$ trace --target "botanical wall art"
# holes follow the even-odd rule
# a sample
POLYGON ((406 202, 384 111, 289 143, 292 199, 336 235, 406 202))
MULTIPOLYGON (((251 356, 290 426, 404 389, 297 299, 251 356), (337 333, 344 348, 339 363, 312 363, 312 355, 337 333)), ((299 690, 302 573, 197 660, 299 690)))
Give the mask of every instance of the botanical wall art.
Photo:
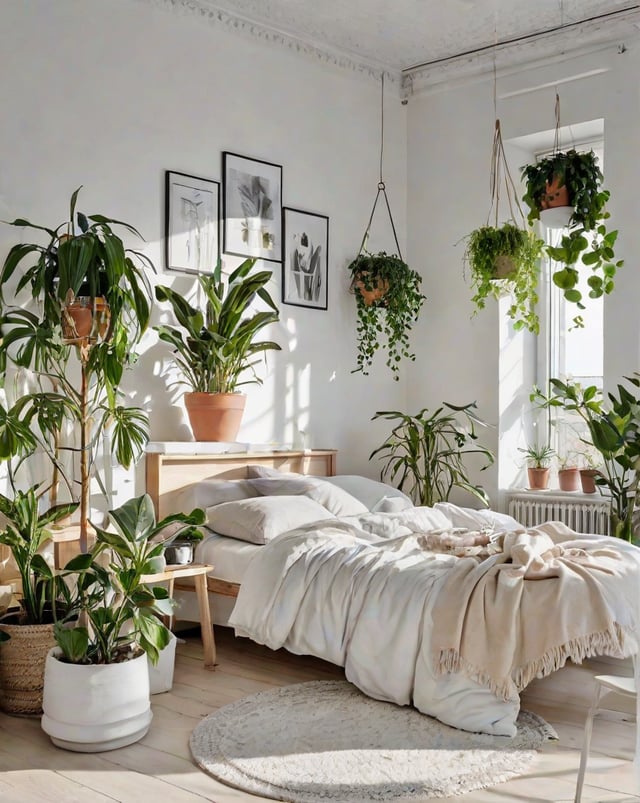
POLYGON ((328 305, 328 217, 291 208, 284 208, 282 217, 284 250, 283 259, 282 299, 284 303, 326 310, 328 305))
POLYGON ((166 249, 166 269, 175 271, 201 273, 213 273, 219 257, 219 208, 220 186, 218 182, 171 171, 166 171, 165 245, 166 249))
POLYGON ((282 166, 225 152, 223 156, 224 210, 223 248, 225 253, 280 262, 282 255, 281 217, 282 207, 282 166))

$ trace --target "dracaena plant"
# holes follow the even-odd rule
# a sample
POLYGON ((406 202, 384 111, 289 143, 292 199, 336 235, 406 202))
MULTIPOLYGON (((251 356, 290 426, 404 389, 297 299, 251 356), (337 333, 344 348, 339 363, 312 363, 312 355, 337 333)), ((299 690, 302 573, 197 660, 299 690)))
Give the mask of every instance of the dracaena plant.
POLYGON ((144 651, 155 664, 160 651, 168 644, 170 633, 158 617, 171 614, 172 606, 167 590, 161 587, 150 587, 144 577, 154 572, 154 559, 162 554, 167 540, 204 523, 205 517, 203 510, 196 509, 189 514, 177 513, 157 522, 151 498, 146 494, 130 500, 120 507, 109 512, 114 531, 96 527, 96 542, 90 553, 76 556, 66 566, 61 574, 75 590, 69 621, 57 623, 54 636, 66 662, 81 664, 108 664, 134 657, 144 651))
POLYGON ((453 488, 459 488, 471 494, 485 504, 490 503, 483 487, 471 481, 467 459, 474 455, 483 457, 482 471, 494 462, 493 452, 479 443, 476 428, 488 426, 476 413, 476 402, 460 406, 444 403, 432 413, 426 407, 414 415, 395 411, 377 412, 371 420, 383 419, 394 423, 391 432, 382 444, 371 453, 369 459, 376 457, 383 462, 380 479, 387 479, 398 488, 407 492, 416 504, 430 506, 440 501, 447 501, 453 488))
POLYGON ((205 300, 204 310, 195 308, 173 289, 165 286, 156 286, 157 301, 169 302, 180 327, 161 325, 155 327, 160 339, 173 347, 175 363, 184 375, 183 382, 195 392, 214 393, 233 393, 243 385, 262 382, 255 372, 256 357, 270 350, 280 350, 280 346, 271 340, 257 340, 258 334, 267 326, 279 320, 278 308, 265 287, 273 275, 270 271, 251 272, 256 260, 247 259, 224 280, 219 262, 212 275, 201 275, 197 278, 205 300), (256 297, 268 306, 269 310, 253 310, 252 306, 256 297), (254 372, 246 375, 247 369, 254 372))

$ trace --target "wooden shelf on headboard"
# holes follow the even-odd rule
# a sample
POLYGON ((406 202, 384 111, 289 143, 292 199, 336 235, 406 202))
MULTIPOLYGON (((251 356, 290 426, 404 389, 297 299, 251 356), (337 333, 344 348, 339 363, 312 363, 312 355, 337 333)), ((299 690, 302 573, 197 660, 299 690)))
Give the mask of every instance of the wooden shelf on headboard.
POLYGON ((175 504, 181 491, 188 486, 214 476, 223 479, 245 479, 247 465, 265 465, 282 471, 321 476, 333 476, 336 472, 336 450, 272 451, 203 454, 170 453, 160 451, 146 452, 146 491, 153 499, 158 519, 176 511, 175 504))

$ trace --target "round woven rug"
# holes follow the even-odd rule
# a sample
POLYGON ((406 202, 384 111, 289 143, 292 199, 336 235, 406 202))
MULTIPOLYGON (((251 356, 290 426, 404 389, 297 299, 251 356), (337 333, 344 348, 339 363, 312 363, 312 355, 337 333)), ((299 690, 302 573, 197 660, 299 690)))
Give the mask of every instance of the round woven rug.
POLYGON ((413 709, 373 700, 345 681, 318 681, 283 687, 254 694, 226 706, 205 718, 193 731, 189 746, 197 764, 220 781, 251 793, 291 803, 401 801, 452 796, 495 785, 526 771, 543 741, 558 738, 552 728, 538 716, 522 710, 518 718, 518 734, 513 738, 475 734, 449 727, 413 709))

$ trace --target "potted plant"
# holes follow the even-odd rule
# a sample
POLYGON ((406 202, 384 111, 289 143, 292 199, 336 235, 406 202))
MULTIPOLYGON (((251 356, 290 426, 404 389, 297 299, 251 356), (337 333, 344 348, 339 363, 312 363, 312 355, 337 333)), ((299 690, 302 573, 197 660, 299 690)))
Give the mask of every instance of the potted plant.
POLYGON ((256 356, 271 350, 281 350, 276 342, 256 340, 257 336, 266 326, 279 320, 278 308, 265 287, 273 275, 270 271, 251 272, 256 260, 248 259, 232 272, 225 284, 219 261, 212 275, 198 275, 198 281, 205 298, 205 311, 195 308, 173 289, 160 285, 156 287, 156 300, 170 303, 180 328, 167 325, 156 326, 160 339, 173 347, 176 363, 184 376, 183 383, 192 389, 185 395, 185 402, 195 439, 199 441, 235 441, 247 398, 237 389, 247 384, 263 382, 255 372, 256 356), (257 296, 271 309, 256 311, 250 309, 257 296))
POLYGON ((403 357, 414 361, 415 355, 410 351, 409 334, 426 297, 419 291, 422 279, 419 273, 411 268, 398 256, 380 252, 373 254, 363 251, 347 266, 351 276, 351 288, 356 298, 358 322, 357 327, 357 367, 353 372, 361 372, 366 375, 381 342, 386 340, 387 365, 391 370, 395 380, 399 380, 399 364, 403 357))
POLYGON ((596 483, 596 479, 601 476, 601 472, 599 468, 600 462, 590 449, 582 451, 582 457, 584 464, 579 470, 582 492, 586 494, 591 494, 596 492, 597 488, 596 483))
POLYGON ((524 453, 528 463, 528 477, 530 490, 543 490, 547 488, 549 479, 550 469, 549 464, 555 452, 549 444, 539 445, 537 443, 518 450, 524 453))
POLYGON ((164 552, 167 564, 172 565, 186 565, 192 563, 194 559, 194 554, 197 543, 203 539, 203 534, 201 530, 195 527, 182 531, 180 535, 165 542, 165 547, 164 552))
POLYGON ((472 286, 475 292, 472 301, 478 310, 484 309, 487 297, 498 298, 507 291, 512 301, 507 314, 514 320, 514 330, 525 328, 535 333, 539 333, 539 320, 535 309, 538 299, 537 287, 540 267, 539 262, 544 244, 533 232, 509 222, 499 227, 486 225, 475 230, 468 236, 464 260, 470 269, 472 286))
POLYGON ((584 387, 579 383, 554 378, 550 380, 552 393, 546 397, 537 387, 531 396, 542 404, 551 407, 561 407, 580 416, 588 428, 591 443, 600 456, 602 471, 595 479, 597 485, 607 489, 610 495, 610 510, 611 534, 628 541, 634 541, 633 517, 637 502, 640 475, 637 467, 640 463, 640 398, 634 394, 634 388, 640 388, 640 374, 624 378, 631 385, 631 389, 619 384, 616 393, 609 392, 606 403, 601 390, 594 385, 584 387))
POLYGON ((570 492, 578 491, 580 488, 580 475, 575 455, 569 453, 568 455, 558 456, 558 477, 559 487, 561 491, 570 492))
POLYGON ((174 537, 177 527, 188 528, 204 523, 204 512, 198 509, 189 514, 175 514, 156 523, 152 499, 144 494, 109 512, 116 532, 96 528, 96 542, 90 553, 79 555, 67 564, 63 573, 75 589, 71 617, 55 627, 56 646, 48 653, 45 670, 42 727, 57 746, 81 752, 94 752, 113 749, 132 743, 143 737, 151 722, 147 657, 155 664, 162 649, 169 643, 170 633, 158 616, 172 613, 166 588, 146 586, 144 576, 154 572, 154 559, 163 551, 162 530, 169 530, 174 537))
POLYGON ((9 640, 0 650, 0 706, 4 711, 14 714, 38 714, 42 711, 43 678, 46 655, 54 643, 54 623, 58 617, 63 617, 68 613, 69 601, 65 586, 59 582, 54 572, 41 553, 42 548, 51 538, 51 526, 75 510, 78 504, 62 504, 40 513, 38 486, 33 486, 26 491, 16 490, 12 499, 0 493, 0 512, 4 518, 3 527, 0 531, 0 544, 9 547, 20 577, 19 610, 6 614, 0 621, 0 630, 9 640))
POLYGON ((472 482, 466 462, 467 458, 473 455, 479 455, 486 461, 481 470, 485 469, 494 462, 493 453, 479 443, 475 428, 488 426, 475 413, 477 405, 473 402, 462 406, 445 403, 431 413, 426 407, 414 415, 393 411, 376 413, 371 420, 380 418, 394 423, 392 430, 383 443, 370 454, 369 460, 376 456, 384 462, 380 475, 382 480, 386 479, 411 496, 416 504, 430 506, 440 501, 447 501, 452 490, 459 487, 486 505, 490 504, 487 495, 481 486, 472 482))
MULTIPOLYGON (((565 152, 557 152, 533 164, 523 167, 522 173, 526 183, 526 191, 523 199, 529 206, 528 220, 530 224, 541 218, 545 210, 564 203, 569 213, 560 227, 569 227, 570 231, 563 235, 559 246, 546 246, 548 256, 560 265, 552 275, 553 283, 562 290, 566 299, 582 308, 582 292, 578 289, 579 275, 578 263, 590 272, 588 281, 590 297, 596 298, 613 291, 615 273, 623 264, 622 260, 615 261, 614 247, 618 231, 607 232, 605 222, 610 216, 605 207, 611 193, 601 188, 602 176, 594 151, 580 152, 572 149, 565 152)), ((574 320, 577 326, 583 325, 579 314, 574 320)))
POLYGON ((86 215, 76 211, 77 189, 71 197, 69 220, 54 228, 35 225, 24 219, 16 219, 11 225, 47 232, 48 244, 22 243, 11 248, 0 273, 0 300, 3 304, 1 323, 0 364, 12 362, 19 367, 31 369, 41 383, 40 389, 19 401, 33 407, 41 432, 40 444, 52 460, 54 471, 64 476, 64 468, 59 458, 62 422, 67 417, 79 430, 79 446, 63 446, 79 456, 79 479, 64 477, 74 496, 79 488, 80 512, 80 541, 82 552, 87 550, 90 482, 95 463, 96 447, 102 434, 109 429, 116 459, 126 468, 138 458, 148 437, 147 416, 141 409, 120 404, 120 385, 125 367, 132 365, 136 360, 135 348, 148 324, 151 300, 150 285, 144 269, 152 264, 142 253, 127 249, 113 228, 121 227, 137 235, 137 231, 128 224, 99 215, 86 215), (19 301, 23 290, 29 288, 38 311, 5 304, 5 290, 15 283, 15 271, 27 260, 32 262, 16 283, 15 298, 19 301), (74 353, 79 364, 79 388, 69 362, 74 353), (98 293, 104 293, 104 305, 97 304, 98 293), (87 293, 82 302, 79 293, 87 293))

